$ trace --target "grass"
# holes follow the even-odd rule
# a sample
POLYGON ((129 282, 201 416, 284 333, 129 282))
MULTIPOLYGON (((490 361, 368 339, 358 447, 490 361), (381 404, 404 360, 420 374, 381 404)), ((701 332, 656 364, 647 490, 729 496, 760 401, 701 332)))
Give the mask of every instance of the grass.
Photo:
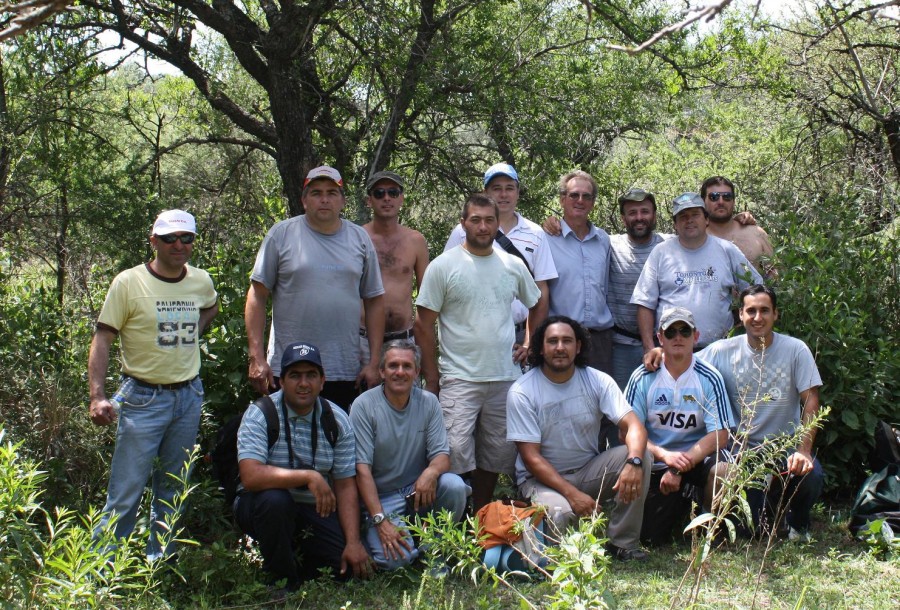
MULTIPOLYGON (((807 545, 778 540, 770 551, 760 573, 765 548, 762 542, 739 541, 715 550, 703 578, 697 608, 802 608, 894 609, 900 606, 900 559, 878 560, 867 553, 866 545, 851 538, 845 524, 846 507, 827 510, 819 507, 814 515, 813 541, 807 545)), ((212 552, 209 543, 187 550, 184 563, 186 583, 170 578, 163 584, 162 597, 170 600, 172 607, 211 608, 251 608, 260 607, 334 609, 404 609, 453 610, 522 608, 516 595, 500 585, 453 576, 435 581, 417 568, 379 574, 372 580, 336 584, 325 578, 308 585, 284 605, 268 605, 266 589, 256 583, 257 557, 225 548, 217 543, 218 551, 212 552), (205 568, 205 577, 199 578, 195 570, 205 568)), ((675 545, 652 549, 651 559, 645 563, 612 563, 607 584, 618 608, 669 608, 690 561, 690 545, 675 545)), ((538 607, 549 588, 547 582, 517 582, 520 591, 538 607)), ((686 598, 690 581, 686 582, 681 598, 686 598)))

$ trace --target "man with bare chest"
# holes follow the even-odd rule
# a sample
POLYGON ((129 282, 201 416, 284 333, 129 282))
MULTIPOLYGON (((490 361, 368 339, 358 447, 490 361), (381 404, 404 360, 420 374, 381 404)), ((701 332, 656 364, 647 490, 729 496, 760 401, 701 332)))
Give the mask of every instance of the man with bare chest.
POLYGON ((714 176, 704 181, 699 190, 709 216, 708 234, 731 242, 737 247, 762 275, 767 276, 772 274, 771 262, 761 258, 770 259, 773 253, 773 249, 767 233, 760 227, 755 224, 741 224, 734 218, 735 204, 735 192, 733 182, 722 176, 714 176))
MULTIPOLYGON (((414 310, 412 300, 413 279, 420 284, 429 260, 427 245, 424 237, 420 232, 400 225, 399 214, 404 202, 404 182, 400 176, 390 171, 381 171, 372 175, 366 183, 366 204, 372 210, 373 220, 363 226, 373 242, 378 256, 385 292, 383 297, 385 314, 384 341, 413 338, 414 310)), ((365 335, 365 326, 362 322, 360 327, 362 359, 368 363, 368 342, 365 335)))

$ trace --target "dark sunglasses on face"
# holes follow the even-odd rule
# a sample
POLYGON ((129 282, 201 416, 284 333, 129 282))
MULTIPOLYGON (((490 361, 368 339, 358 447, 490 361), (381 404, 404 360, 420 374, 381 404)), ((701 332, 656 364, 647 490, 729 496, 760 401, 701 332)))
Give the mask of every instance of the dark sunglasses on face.
POLYGON ((180 240, 182 244, 188 245, 193 243, 195 239, 195 234, 191 233, 187 233, 179 235, 173 234, 159 235, 155 236, 160 240, 167 244, 174 244, 175 242, 180 240))
POLYGON ((376 188, 372 190, 372 195, 374 198, 379 200, 384 198, 386 194, 393 198, 399 197, 402 192, 400 188, 391 188, 387 189, 381 188, 376 188))
POLYGON ((728 192, 709 192, 708 195, 709 199, 714 202, 718 201, 720 197, 725 201, 734 201, 734 193, 728 192))
POLYGON ((695 331, 688 326, 671 327, 671 326, 662 332, 666 338, 671 340, 671 339, 675 338, 676 334, 680 334, 683 338, 688 338, 692 336, 695 331))

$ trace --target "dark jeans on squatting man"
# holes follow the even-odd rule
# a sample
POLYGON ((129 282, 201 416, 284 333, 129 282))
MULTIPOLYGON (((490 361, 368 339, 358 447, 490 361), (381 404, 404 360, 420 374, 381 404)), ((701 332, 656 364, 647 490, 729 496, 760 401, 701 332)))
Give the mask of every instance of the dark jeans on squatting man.
POLYGON ((345 547, 345 539, 336 511, 324 518, 317 513, 315 504, 303 504, 295 502, 290 492, 284 489, 270 489, 258 492, 243 491, 235 501, 234 514, 241 530, 258 542, 264 561, 263 567, 275 580, 286 579, 288 589, 294 589, 307 580, 317 578, 319 567, 330 567, 335 577, 340 577, 341 558, 345 547), (300 567, 295 561, 295 538, 302 559, 300 567), (297 537, 303 529, 310 531, 307 537, 297 537))

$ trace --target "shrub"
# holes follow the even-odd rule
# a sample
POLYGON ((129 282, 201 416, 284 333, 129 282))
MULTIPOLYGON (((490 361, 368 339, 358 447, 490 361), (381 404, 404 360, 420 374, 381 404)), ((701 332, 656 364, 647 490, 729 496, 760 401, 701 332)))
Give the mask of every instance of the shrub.
POLYGON ((899 311, 898 258, 900 243, 896 237, 883 239, 857 238, 852 219, 837 217, 810 220, 792 216, 788 221, 775 256, 780 277, 775 281, 781 315, 777 330, 804 340, 813 352, 824 383, 820 391, 821 403, 832 406, 832 415, 815 441, 826 473, 828 487, 852 491, 864 477, 876 422, 895 413, 895 398, 900 388, 900 352, 896 348, 900 335, 899 311))

